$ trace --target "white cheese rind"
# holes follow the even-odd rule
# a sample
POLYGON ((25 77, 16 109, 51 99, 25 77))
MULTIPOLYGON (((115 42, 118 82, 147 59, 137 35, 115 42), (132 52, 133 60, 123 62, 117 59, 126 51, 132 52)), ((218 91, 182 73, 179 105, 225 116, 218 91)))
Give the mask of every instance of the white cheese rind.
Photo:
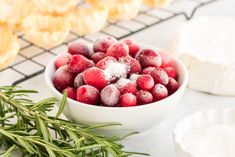
POLYGON ((188 85, 190 88, 209 93, 218 95, 222 95, 235 96, 235 30, 234 32, 235 24, 235 19, 229 18, 205 18, 201 18, 193 20, 184 25, 180 30, 176 38, 177 40, 175 46, 174 51, 179 57, 186 65, 188 69, 189 73, 189 81, 188 85))

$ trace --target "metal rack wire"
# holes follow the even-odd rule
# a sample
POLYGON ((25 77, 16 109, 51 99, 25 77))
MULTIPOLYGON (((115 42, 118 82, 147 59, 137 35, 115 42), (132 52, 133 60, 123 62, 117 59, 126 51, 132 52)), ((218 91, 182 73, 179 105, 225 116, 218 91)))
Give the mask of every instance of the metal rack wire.
POLYGON ((8 67, 0 71, 0 79, 7 76, 7 80, 4 81, 4 84, 11 84, 15 85, 34 77, 44 72, 45 67, 49 60, 58 54, 66 50, 66 45, 70 43, 78 40, 83 41, 89 43, 93 42, 97 38, 103 36, 112 36, 118 39, 121 39, 146 29, 150 27, 180 16, 184 16, 186 20, 191 19, 197 10, 202 7, 218 0, 175 0, 172 4, 164 8, 154 9, 143 7, 137 17, 129 21, 122 21, 114 23, 108 23, 106 27, 100 32, 94 35, 80 36, 72 32, 71 32, 66 40, 60 45, 51 49, 44 49, 36 46, 30 42, 26 40, 22 34, 19 34, 19 39, 21 43, 21 50, 14 63, 8 67))

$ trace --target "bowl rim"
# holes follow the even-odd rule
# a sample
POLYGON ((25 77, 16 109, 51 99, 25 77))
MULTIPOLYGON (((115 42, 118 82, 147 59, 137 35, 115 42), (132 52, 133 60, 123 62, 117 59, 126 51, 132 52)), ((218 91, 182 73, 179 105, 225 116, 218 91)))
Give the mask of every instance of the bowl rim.
MULTIPOLYGON (((171 95, 159 101, 150 103, 145 105, 141 105, 129 107, 114 107, 102 106, 92 105, 81 102, 68 98, 67 101, 70 102, 78 104, 76 105, 81 105, 90 108, 95 109, 114 110, 132 110, 144 108, 147 108, 151 106, 156 105, 156 103, 161 102, 168 101, 172 99, 175 95, 186 88, 188 81, 188 72, 186 67, 180 59, 176 56, 172 54, 168 53, 170 55, 171 55, 182 70, 184 75, 183 79, 182 77, 182 82, 179 88, 171 95)), ((63 94, 61 93, 54 87, 53 82, 50 78, 49 73, 49 69, 51 69, 54 65, 54 63, 56 59, 61 53, 60 53, 51 60, 47 65, 45 69, 44 76, 46 83, 50 89, 62 98, 63 96, 63 94)), ((147 47, 151 49, 156 49, 160 50, 157 48, 152 46, 144 45, 143 48, 147 47)), ((168 52, 164 52, 162 53, 166 53, 168 52)))

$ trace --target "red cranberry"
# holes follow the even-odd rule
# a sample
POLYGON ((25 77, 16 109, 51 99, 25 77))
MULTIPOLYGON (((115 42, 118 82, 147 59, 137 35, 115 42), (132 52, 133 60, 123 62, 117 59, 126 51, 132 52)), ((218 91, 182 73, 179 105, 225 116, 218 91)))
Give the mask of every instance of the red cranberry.
POLYGON ((102 89, 109 83, 108 80, 107 80, 105 75, 102 70, 96 67, 93 67, 88 69, 83 72, 83 78, 86 84, 93 86, 100 90, 102 89))
POLYGON ((168 96, 168 92, 166 87, 164 85, 160 84, 156 84, 153 88, 151 93, 152 93, 154 101, 158 101, 163 99, 167 97, 168 96))
POLYGON ((171 78, 169 78, 169 83, 167 84, 167 88, 170 95, 174 93, 179 87, 179 85, 175 79, 171 78))
POLYGON ((75 43, 70 43, 68 46, 68 52, 73 55, 75 54, 79 54, 84 56, 87 57, 89 56, 90 52, 88 45, 84 44, 86 43, 80 42, 73 42, 75 43))
POLYGON ((148 104, 153 102, 153 97, 151 93, 147 91, 141 90, 137 93, 137 99, 138 105, 148 104))
POLYGON ((134 40, 128 39, 124 39, 123 42, 127 44, 129 48, 129 54, 133 57, 135 57, 137 53, 140 49, 140 46, 133 41, 134 40))
POLYGON ((95 105, 99 104, 100 100, 100 95, 99 90, 92 86, 88 85, 82 85, 84 86, 80 86, 77 90, 77 101, 89 104, 95 105))
POLYGON ((171 56, 168 52, 161 50, 159 50, 159 53, 161 57, 162 62, 161 67, 172 67, 175 63, 173 56, 171 56))
POLYGON ((67 65, 64 65, 57 69, 54 75, 53 83, 54 83, 55 88, 61 92, 62 91, 67 87, 72 87, 73 85, 74 77, 75 77, 74 73, 72 73, 69 69, 67 65))
POLYGON ((167 85, 169 81, 169 78, 166 72, 161 68, 155 68, 150 74, 154 80, 155 84, 159 83, 165 85, 167 85))
POLYGON ((123 78, 122 78, 118 80, 116 84, 117 87, 121 93, 121 94, 130 93, 134 94, 134 96, 137 92, 137 88, 135 83, 127 79, 123 78))
POLYGON ((56 58, 55 63, 55 68, 57 69, 62 66, 68 64, 69 60, 70 62, 71 56, 71 55, 67 53, 63 53, 61 54, 56 58))
POLYGON ((149 74, 156 68, 154 67, 148 67, 144 69, 143 70, 141 74, 149 74))
POLYGON ((114 44, 108 48, 107 53, 108 56, 111 56, 117 59, 119 59, 119 58, 127 56, 129 53, 129 49, 127 45, 123 42, 118 42, 114 44))
POLYGON ((71 70, 72 71, 75 73, 79 73, 93 66, 94 63, 90 60, 89 60, 85 57, 81 55, 77 54, 78 55, 73 55, 71 58, 71 59, 69 63, 69 67, 71 70))
POLYGON ((95 53, 91 56, 91 60, 95 63, 96 63, 102 59, 106 57, 106 54, 102 52, 98 52, 96 53, 95 53))
POLYGON ((83 73, 80 73, 75 77, 74 82, 74 87, 77 88, 85 84, 83 77, 83 73))
POLYGON ((102 59, 98 62, 97 61, 96 67, 97 67, 104 70, 109 62, 115 62, 116 60, 114 57, 108 56, 102 59))
POLYGON ((129 107, 136 106, 137 105, 137 101, 136 96, 130 93, 126 93, 120 96, 120 103, 119 103, 121 107, 129 107))
POLYGON ((136 83, 137 83, 137 87, 142 90, 147 90, 147 91, 152 89, 154 85, 154 81, 152 77, 149 75, 143 74, 145 75, 140 75, 137 80, 136 83))
POLYGON ((97 39, 94 44, 93 48, 94 52, 102 52, 106 53, 107 49, 112 45, 116 43, 118 41, 114 38, 110 37, 102 37, 104 38, 97 39))
POLYGON ((67 92, 67 97, 75 100, 76 98, 76 90, 75 89, 71 87, 68 87, 63 90, 63 93, 66 92, 67 92))
POLYGON ((140 59, 140 63, 142 66, 143 67, 147 67, 151 66, 156 67, 160 67, 161 63, 161 59, 160 55, 156 52, 150 49, 143 49, 142 51, 141 49, 140 59))
POLYGON ((118 89, 113 85, 111 85, 113 84, 109 85, 102 89, 100 96, 101 94, 101 102, 106 106, 108 106, 113 107, 117 105, 119 101, 120 93, 118 89))
POLYGON ((177 74, 175 68, 171 67, 165 67, 164 69, 165 71, 168 75, 168 77, 176 79, 177 78, 177 74))
POLYGON ((129 66, 130 70, 129 68, 129 73, 127 74, 140 73, 142 69, 140 63, 135 59, 129 56, 125 57, 124 57, 119 60, 129 66))

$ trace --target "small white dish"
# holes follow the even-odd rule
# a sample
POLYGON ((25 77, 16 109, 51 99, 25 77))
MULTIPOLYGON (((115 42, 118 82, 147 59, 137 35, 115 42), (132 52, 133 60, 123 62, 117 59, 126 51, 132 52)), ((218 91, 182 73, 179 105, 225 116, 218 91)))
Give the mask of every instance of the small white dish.
MULTIPOLYGON (((206 151, 210 152, 212 147, 214 149, 219 146, 218 145, 218 144, 222 146, 222 148, 226 146, 222 143, 217 143, 218 142, 224 142, 223 137, 214 138, 210 138, 217 135, 216 133, 221 133, 221 130, 211 130, 211 128, 218 128, 222 125, 222 133, 224 133, 223 130, 225 126, 227 130, 227 131, 231 132, 235 127, 235 108, 230 109, 226 108, 228 109, 213 109, 205 111, 197 112, 193 114, 186 117, 177 124, 175 128, 173 133, 175 146, 177 157, 203 157, 198 151, 198 147, 200 147, 200 151, 206 151), (202 133, 203 134, 195 134, 198 135, 194 137, 200 137, 200 135, 204 135, 204 138, 195 138, 200 140, 204 141, 203 145, 199 145, 198 140, 193 140, 189 143, 193 143, 197 148, 193 148, 191 144, 189 148, 189 144, 185 142, 186 136, 187 138, 190 131, 191 135, 193 130, 197 129, 198 133, 202 133), (212 145, 213 146, 208 146, 211 144, 205 144, 207 139, 211 139, 216 142, 216 143, 212 145), (204 128, 203 132, 199 132, 198 130, 204 128), (196 149, 198 154, 196 154, 195 152, 196 149), (211 149, 208 149, 207 151, 207 147, 211 149), (208 128, 210 129, 208 132, 208 128), (210 137, 207 136, 209 135, 210 137)), ((212 143, 210 140, 208 143, 212 143)), ((216 155, 218 156, 218 152, 216 155)))
MULTIPOLYGON (((177 57, 173 57, 175 58, 175 67, 177 71, 179 76, 178 81, 180 85, 179 89, 172 95, 160 101, 145 105, 132 107, 106 107, 90 105, 75 101, 76 100, 68 99, 66 108, 65 106, 64 114, 71 119, 77 123, 84 123, 92 125, 100 125, 108 123, 118 123, 122 124, 119 126, 106 127, 103 129, 114 132, 124 132, 122 133, 133 131, 144 131, 151 128, 157 124, 175 108, 182 97, 186 87, 188 80, 188 74, 185 66, 177 57)), ((56 57, 47 65, 45 72, 45 79, 48 86, 53 95, 55 95, 60 101, 63 95, 58 91, 57 91, 52 82, 55 70, 54 64, 56 57)), ((150 45, 149 48, 153 48, 150 45)))

